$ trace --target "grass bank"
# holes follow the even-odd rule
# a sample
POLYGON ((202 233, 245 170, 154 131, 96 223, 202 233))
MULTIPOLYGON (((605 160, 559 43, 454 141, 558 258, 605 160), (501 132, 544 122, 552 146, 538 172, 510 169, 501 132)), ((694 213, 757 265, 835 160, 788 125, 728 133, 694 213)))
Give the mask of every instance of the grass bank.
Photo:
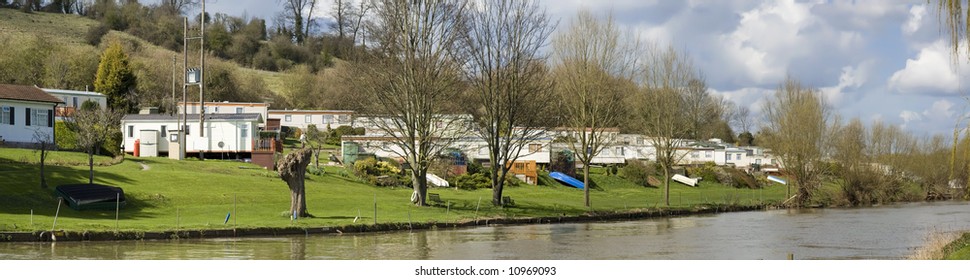
MULTIPOLYGON (((173 230, 199 230, 332 227, 364 224, 423 223, 460 223, 481 219, 516 219, 538 217, 582 216, 590 212, 583 205, 583 191, 563 186, 522 186, 508 188, 504 194, 514 198, 515 206, 502 208, 490 205, 491 189, 469 191, 435 187, 429 191, 438 194, 447 203, 428 207, 414 207, 409 202, 411 189, 377 187, 361 183, 343 167, 327 166, 323 175, 307 175, 307 210, 316 217, 291 221, 286 214, 290 197, 286 185, 274 173, 252 164, 232 161, 175 161, 164 158, 128 158, 121 163, 95 168, 95 183, 119 186, 125 190, 129 203, 120 213, 116 224, 114 211, 78 211, 62 206, 55 229, 70 231, 94 231, 159 232, 173 230), (226 214, 234 213, 226 223, 226 214), (151 168, 144 171, 141 165, 146 165, 151 168)), ((60 165, 48 167, 49 189, 39 189, 39 166, 31 163, 24 164, 20 160, 26 150, 0 148, 0 231, 11 232, 51 231, 57 205, 52 186, 86 182, 87 166, 60 165)), ((734 188, 704 181, 698 188, 675 184, 671 191, 671 204, 673 209, 689 209, 699 204, 755 205, 782 201, 785 194, 784 186, 774 185, 758 190, 734 188)), ((620 178, 601 175, 592 175, 600 188, 591 192, 592 210, 598 213, 614 213, 657 208, 663 205, 663 189, 641 187, 620 178)))

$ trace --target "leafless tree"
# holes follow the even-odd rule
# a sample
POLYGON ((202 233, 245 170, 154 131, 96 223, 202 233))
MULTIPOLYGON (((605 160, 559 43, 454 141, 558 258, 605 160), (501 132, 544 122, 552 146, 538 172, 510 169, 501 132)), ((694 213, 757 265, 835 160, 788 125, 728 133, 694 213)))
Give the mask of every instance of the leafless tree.
POLYGON ((501 205, 505 178, 513 163, 522 153, 522 149, 545 135, 542 127, 551 87, 547 74, 541 49, 546 43, 553 28, 545 11, 536 1, 498 0, 483 2, 481 6, 470 9, 469 28, 464 39, 470 58, 465 71, 473 93, 472 114, 477 124, 476 132, 488 145, 493 195, 492 201, 494 205, 501 205))
POLYGON ((685 138, 689 137, 701 127, 700 119, 708 119, 702 111, 712 106, 706 94, 706 87, 688 57, 679 53, 671 47, 664 49, 652 49, 648 54, 647 66, 644 76, 645 84, 632 111, 639 124, 640 131, 649 137, 656 151, 656 161, 661 167, 664 179, 664 204, 669 207, 670 178, 672 169, 686 154, 677 150, 686 144, 685 138))
POLYGON ((351 15, 353 19, 353 22, 351 26, 352 40, 356 45, 358 39, 360 39, 362 47, 366 48, 366 34, 368 22, 367 19, 371 15, 371 11, 374 6, 369 0, 360 0, 357 7, 351 15))
POLYGON ((162 4, 168 12, 174 15, 182 14, 187 10, 195 7, 199 5, 199 0, 163 0, 162 4))
POLYGON ((793 202, 794 206, 801 206, 808 202, 812 194, 820 185, 820 177, 826 170, 821 162, 829 117, 829 110, 817 89, 804 86, 792 77, 788 77, 777 89, 773 98, 764 107, 766 126, 762 130, 765 137, 764 145, 780 157, 786 174, 792 177, 789 181, 787 195, 791 197, 791 189, 794 185, 798 192, 793 202))
POLYGON ((292 27, 294 38, 298 44, 302 44, 309 35, 311 27, 313 26, 313 13, 316 6, 316 0, 276 0, 284 3, 284 12, 281 13, 283 17, 292 22, 292 27))
POLYGON ((383 0, 376 3, 377 22, 376 27, 383 30, 378 53, 357 65, 356 85, 369 103, 365 109, 382 115, 374 119, 374 125, 380 128, 401 149, 400 156, 410 166, 414 191, 417 195, 416 205, 424 205, 427 192, 427 171, 434 159, 442 149, 468 126, 468 118, 449 114, 445 107, 448 101, 455 99, 463 89, 463 83, 460 76, 463 56, 457 53, 462 35, 465 31, 464 20, 467 2, 458 0, 419 0, 415 1, 383 0))
POLYGON ((736 126, 739 132, 751 132, 751 127, 752 125, 751 120, 751 116, 749 107, 744 104, 736 104, 736 107, 733 112, 732 117, 733 122, 736 126))
POLYGON ((119 128, 122 113, 113 110, 109 108, 96 108, 92 109, 81 109, 65 119, 65 123, 70 130, 76 133, 76 138, 78 142, 78 147, 84 149, 89 154, 89 184, 93 184, 93 156, 100 148, 103 143, 113 135, 120 133, 119 128))
POLYGON ((33 136, 33 140, 36 144, 36 153, 38 153, 40 158, 40 188, 47 188, 46 175, 45 173, 46 161, 50 151, 55 148, 54 140, 51 134, 39 129, 34 132, 33 136))
POLYGON ((584 195, 585 206, 590 207, 589 191, 590 187, 589 169, 592 159, 614 140, 625 97, 634 90, 631 81, 637 65, 636 50, 639 46, 636 42, 635 36, 621 32, 611 15, 604 19, 598 19, 589 10, 581 10, 564 31, 555 36, 553 43, 554 78, 556 82, 555 91, 559 94, 557 107, 561 110, 561 123, 575 141, 568 141, 578 160, 582 162, 585 188, 584 195))

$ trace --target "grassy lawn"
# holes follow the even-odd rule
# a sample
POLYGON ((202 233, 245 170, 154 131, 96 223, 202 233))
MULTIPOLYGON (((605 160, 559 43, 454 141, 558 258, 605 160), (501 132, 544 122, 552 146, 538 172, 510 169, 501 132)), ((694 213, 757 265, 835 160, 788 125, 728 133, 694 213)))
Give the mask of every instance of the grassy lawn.
MULTIPOLYGON (((119 230, 149 231, 175 229, 177 221, 180 229, 209 229, 232 228, 234 221, 239 228, 268 227, 348 225, 359 215, 358 223, 374 223, 374 204, 377 200, 377 222, 437 221, 449 222, 488 217, 529 217, 586 214, 581 190, 563 186, 522 186, 508 188, 504 194, 515 199, 515 207, 496 208, 490 204, 491 189, 483 189, 472 191, 438 188, 429 191, 437 194, 451 206, 416 207, 409 204, 411 189, 377 187, 361 183, 341 167, 326 167, 326 174, 319 176, 307 175, 307 210, 316 217, 291 222, 286 214, 290 197, 286 185, 273 173, 250 163, 212 160, 173 161, 166 158, 126 158, 123 162, 109 166, 95 167, 95 182, 124 188, 129 205, 120 211, 119 230), (236 216, 224 225, 226 214, 234 209, 236 216), (141 164, 149 166, 150 170, 142 170, 141 164)), ((0 148, 0 231, 50 230, 58 203, 52 194, 54 185, 86 182, 87 166, 49 166, 48 181, 52 188, 39 189, 38 165, 15 163, 26 153, 30 159, 30 151, 0 148)), ((641 187, 616 177, 591 175, 600 187, 590 192, 594 211, 619 211, 662 206, 662 189, 641 187)), ((736 189, 706 182, 695 188, 674 184, 671 191, 671 206, 684 207, 704 203, 727 203, 754 204, 764 201, 781 201, 786 189, 776 185, 760 190, 736 189)), ((81 212, 62 206, 56 229, 71 230, 115 230, 114 211, 85 210, 81 212)), ((67 153, 63 157, 84 156, 67 153)))

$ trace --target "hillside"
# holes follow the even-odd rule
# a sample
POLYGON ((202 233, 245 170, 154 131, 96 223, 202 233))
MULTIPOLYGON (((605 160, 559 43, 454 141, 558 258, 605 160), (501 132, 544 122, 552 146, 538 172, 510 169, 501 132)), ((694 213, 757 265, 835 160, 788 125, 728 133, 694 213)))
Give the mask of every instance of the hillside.
MULTIPOLYGON (((99 24, 97 21, 81 16, 75 15, 44 13, 26 13, 10 9, 0 9, 0 42, 5 42, 13 46, 23 46, 35 39, 59 49, 66 50, 73 55, 88 55, 97 57, 104 48, 106 43, 115 40, 120 40, 131 58, 136 72, 142 71, 141 75, 152 75, 152 79, 144 79, 150 85, 139 85, 140 89, 164 90, 166 93, 171 91, 171 63, 173 56, 177 55, 177 62, 181 63, 182 59, 179 53, 163 48, 124 32, 111 31, 102 38, 100 45, 96 47, 88 44, 85 36, 90 28, 99 24)), ((237 63, 210 56, 206 57, 208 65, 222 64, 232 69, 240 76, 241 83, 254 78, 261 79, 267 90, 275 95, 282 92, 283 80, 287 73, 258 70, 242 67, 237 63)), ((190 50, 190 65, 199 58, 190 50)), ((72 89, 83 89, 83 86, 78 86, 72 89)))

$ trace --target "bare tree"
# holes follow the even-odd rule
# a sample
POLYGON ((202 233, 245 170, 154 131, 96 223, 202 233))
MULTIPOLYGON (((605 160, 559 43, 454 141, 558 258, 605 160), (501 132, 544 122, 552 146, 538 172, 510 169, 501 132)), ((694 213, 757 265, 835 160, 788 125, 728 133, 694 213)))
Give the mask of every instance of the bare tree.
POLYGON ((471 112, 477 123, 476 132, 488 145, 493 195, 492 201, 494 205, 501 205, 505 178, 513 163, 522 153, 522 149, 544 135, 543 122, 547 115, 542 113, 547 106, 551 85, 547 79, 544 58, 540 52, 552 31, 549 18, 544 9, 535 1, 498 0, 483 2, 481 6, 471 9, 468 32, 464 38, 470 60, 465 69, 466 76, 471 85, 474 98, 471 112))
POLYGON ((370 1, 366 0, 360 0, 359 5, 353 12, 355 13, 351 14, 353 21, 351 28, 352 38, 352 42, 357 43, 358 37, 361 41, 361 45, 366 48, 366 26, 369 23, 365 20, 370 16, 370 11, 372 10, 373 6, 370 1))
POLYGON ((415 1, 383 0, 375 4, 378 20, 376 27, 382 29, 379 53, 358 65, 356 85, 370 104, 366 109, 382 115, 374 119, 374 124, 401 149, 398 153, 410 167, 417 205, 425 205, 428 169, 440 150, 447 146, 449 140, 461 135, 468 124, 468 118, 447 114, 445 104, 456 98, 464 86, 460 76, 463 56, 455 52, 458 48, 462 34, 465 30, 463 22, 467 3, 460 0, 419 0, 415 1))
POLYGON ((787 193, 788 197, 796 198, 793 202, 795 206, 800 206, 808 202, 815 189, 820 185, 820 175, 826 171, 820 161, 823 154, 823 149, 829 115, 829 110, 817 89, 806 87, 792 77, 788 77, 776 90, 774 98, 767 103, 764 108, 766 125, 763 129, 766 147, 771 149, 781 160, 786 174, 791 176, 787 193), (797 195, 792 197, 790 189, 794 186, 797 190, 797 195))
POLYGON ((348 0, 333 0, 330 15, 334 19, 329 24, 330 29, 336 32, 338 39, 343 40, 351 27, 352 23, 352 17, 355 12, 352 1, 348 0))
POLYGON ((47 156, 48 156, 50 151, 55 148, 54 140, 51 134, 39 129, 34 132, 33 136, 33 140, 36 144, 36 153, 38 153, 40 158, 40 188, 47 188, 45 169, 47 156))
POLYGON ((316 0, 278 0, 284 3, 284 12, 282 12, 283 17, 291 21, 294 38, 298 44, 302 44, 309 35, 310 29, 313 25, 313 11, 316 6, 316 0))
POLYGON ((314 167, 319 168, 319 156, 322 150, 324 142, 326 137, 324 132, 317 128, 315 124, 309 124, 304 132, 303 132, 306 137, 306 144, 311 148, 314 162, 314 167))
POLYGON ((87 151, 89 158, 89 184, 93 184, 93 156, 107 139, 119 133, 119 125, 122 114, 109 108, 94 108, 92 109, 81 109, 65 119, 65 123, 70 130, 76 133, 76 138, 78 142, 78 147, 87 151))
POLYGON ((641 132, 649 137, 656 151, 656 161, 661 167, 664 179, 664 204, 669 207, 670 179, 672 169, 687 153, 678 152, 678 148, 685 146, 687 138, 700 127, 700 118, 708 118, 700 116, 704 108, 708 107, 706 94, 697 92, 707 90, 688 57, 679 53, 670 46, 665 50, 654 49, 650 51, 648 63, 644 77, 645 85, 640 94, 633 110, 635 118, 640 122, 639 128, 641 132))
POLYGON ((182 14, 187 10, 195 7, 199 5, 199 0, 163 0, 162 4, 166 10, 170 13, 174 15, 182 14))
POLYGON ((737 106, 733 112, 732 117, 734 123, 739 131, 743 133, 746 132, 751 132, 751 127, 752 125, 751 120, 751 116, 749 107, 744 104, 737 104, 737 106))
POLYGON ((286 182, 291 192, 291 196, 290 215, 301 217, 310 217, 306 205, 305 179, 306 169, 310 161, 311 153, 311 149, 299 149, 288 154, 277 163, 278 174, 282 180, 286 182))
POLYGON ((633 92, 632 77, 637 65, 635 54, 637 46, 634 36, 627 36, 620 31, 611 15, 602 20, 597 18, 587 10, 581 10, 564 32, 558 34, 553 41, 553 56, 555 64, 554 77, 556 81, 555 91, 560 94, 557 106, 562 110, 560 122, 575 141, 567 141, 583 165, 585 206, 590 207, 589 188, 589 171, 591 160, 615 139, 615 132, 623 107, 623 99, 629 93, 633 92))

